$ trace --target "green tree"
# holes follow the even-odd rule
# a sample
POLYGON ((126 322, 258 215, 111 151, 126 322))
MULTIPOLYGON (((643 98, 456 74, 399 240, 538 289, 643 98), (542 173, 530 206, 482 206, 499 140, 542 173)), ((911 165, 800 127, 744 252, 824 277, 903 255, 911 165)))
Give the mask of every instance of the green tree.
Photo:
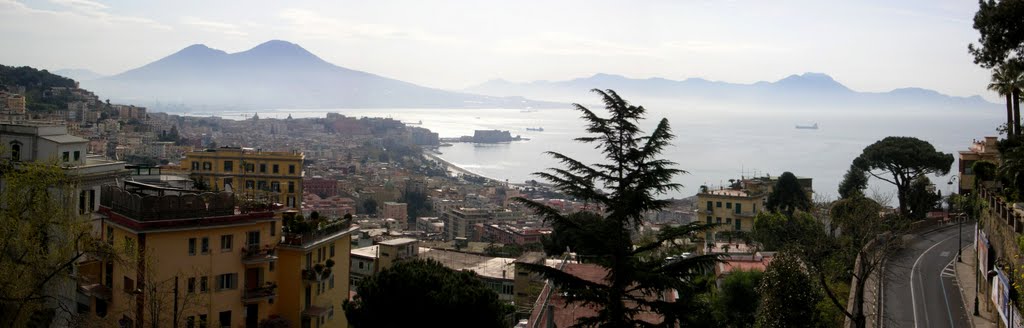
POLYGON ((784 172, 777 181, 772 191, 769 195, 765 205, 768 210, 784 213, 788 217, 792 217, 795 210, 810 211, 812 204, 808 195, 801 186, 796 176, 790 172, 784 172))
POLYGON ((721 323, 726 327, 741 328, 754 326, 756 314, 760 301, 760 295, 757 290, 761 282, 764 272, 753 270, 755 271, 733 271, 724 278, 715 298, 715 309, 721 323))
POLYGON ((761 212, 756 215, 751 233, 753 240, 760 242, 762 250, 779 251, 791 246, 809 247, 819 235, 825 233, 822 225, 806 212, 797 212, 792 217, 788 217, 784 214, 776 212, 761 212))
POLYGON ((370 327, 408 327, 423 326, 425 318, 444 318, 446 327, 505 327, 509 326, 505 319, 512 310, 510 306, 499 300, 497 294, 481 281, 473 271, 454 271, 433 260, 413 260, 401 262, 359 282, 357 286, 358 293, 352 301, 344 300, 343 307, 350 326, 357 328, 370 327), (404 309, 401 315, 395 315, 394 311, 399 308, 404 309))
POLYGON ((851 164, 850 168, 849 168, 839 186, 838 193, 839 191, 840 198, 851 198, 864 195, 863 191, 867 188, 868 182, 868 177, 865 171, 851 164))
POLYGON ((949 173, 954 159, 951 154, 939 152, 929 142, 911 137, 887 137, 866 147, 860 156, 853 161, 854 165, 874 177, 897 186, 897 196, 899 203, 900 214, 907 218, 910 214, 909 199, 912 181, 919 176, 929 174, 945 175, 949 173), (889 173, 890 177, 882 176, 889 173))
MULTIPOLYGON (((605 118, 578 104, 574 105, 587 123, 586 129, 591 136, 575 138, 582 143, 594 143, 608 162, 590 165, 556 152, 546 152, 566 166, 535 174, 553 183, 557 190, 572 198, 602 208, 600 229, 584 230, 584 234, 600 234, 580 238, 588 244, 584 248, 599 250, 589 261, 606 269, 608 273, 604 282, 592 282, 543 265, 523 265, 529 270, 539 273, 548 278, 564 292, 569 303, 596 304, 597 315, 577 319, 576 326, 629 327, 651 324, 635 317, 644 308, 662 315, 667 325, 694 320, 692 316, 697 288, 693 284, 694 279, 710 270, 718 257, 701 256, 669 261, 645 258, 644 254, 656 251, 672 241, 690 237, 710 227, 702 223, 666 228, 660 231, 655 241, 634 246, 630 235, 642 224, 644 213, 664 208, 670 203, 655 196, 682 187, 671 181, 672 177, 685 171, 673 168, 675 163, 658 157, 674 136, 666 119, 660 121, 650 135, 645 135, 637 125, 647 111, 641 106, 631 105, 612 90, 603 91, 594 89, 601 97, 610 116, 605 118), (674 303, 651 296, 673 289, 681 294, 674 303), (591 239, 599 242, 589 246, 591 239)), ((568 216, 547 205, 523 198, 515 199, 554 225, 570 222, 568 216)))
POLYGON ((978 45, 970 44, 967 49, 974 57, 974 62, 982 67, 990 69, 1003 64, 1009 60, 1019 60, 1024 57, 1024 24, 1021 24, 1021 17, 1024 17, 1024 2, 1017 0, 979 0, 979 10, 975 13, 973 26, 980 34, 978 45))
POLYGON ((935 187, 926 176, 922 175, 914 179, 911 184, 910 192, 908 195, 908 201, 910 204, 910 218, 916 220, 924 219, 928 212, 940 206, 942 197, 936 193, 929 190, 935 187))
MULTIPOLYGON (((68 292, 61 289, 71 277, 73 266, 84 256, 114 258, 114 253, 106 244, 92 239, 90 220, 76 212, 77 178, 69 175, 55 163, 23 162, 19 163, 3 162, 0 166, 0 215, 0 238, 3 242, 0 246, 0 326, 9 327, 33 326, 43 324, 49 325, 48 321, 58 318, 74 317, 76 313, 64 313, 58 316, 56 311, 74 311, 60 306, 75 301, 61 298, 68 292)), ((56 322, 55 325, 70 325, 72 322, 56 322)))
POLYGON ((371 198, 366 198, 362 203, 363 212, 370 215, 373 215, 377 213, 378 204, 376 200, 371 198))
POLYGON ((821 298, 819 290, 803 262, 796 256, 787 252, 781 252, 776 254, 766 271, 757 290, 760 295, 760 303, 757 309, 756 327, 767 328, 776 328, 816 327, 817 311, 816 306, 821 298))

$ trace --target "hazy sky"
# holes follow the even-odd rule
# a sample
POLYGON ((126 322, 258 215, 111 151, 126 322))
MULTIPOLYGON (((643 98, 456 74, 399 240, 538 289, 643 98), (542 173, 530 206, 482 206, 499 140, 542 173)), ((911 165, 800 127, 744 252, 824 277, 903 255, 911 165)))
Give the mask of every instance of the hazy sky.
POLYGON ((887 91, 896 87, 917 86, 961 96, 979 94, 998 101, 998 97, 984 90, 990 74, 973 64, 966 45, 978 38, 971 25, 977 2, 972 0, 833 1, 710 0, 706 1, 419 1, 224 1, 192 0, 166 1, 44 0, 0 0, 1 64, 47 68, 85 68, 109 75, 143 65, 197 42, 230 52, 243 51, 272 38, 294 42, 334 64, 433 87, 459 89, 495 78, 517 81, 570 79, 600 72, 643 78, 655 76, 676 79, 695 77, 746 83, 810 71, 827 73, 853 89, 864 91, 887 91))

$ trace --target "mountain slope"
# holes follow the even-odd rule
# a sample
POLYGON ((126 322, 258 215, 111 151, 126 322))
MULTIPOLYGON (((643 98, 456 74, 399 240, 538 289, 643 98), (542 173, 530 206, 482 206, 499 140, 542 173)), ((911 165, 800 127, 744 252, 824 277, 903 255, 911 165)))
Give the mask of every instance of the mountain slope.
POLYGON ((410 107, 431 108, 511 108, 560 106, 553 103, 532 101, 518 97, 494 97, 447 91, 425 87, 331 64, 293 43, 274 40, 259 45, 249 50, 231 54, 202 45, 193 45, 147 65, 112 76, 84 83, 88 88, 119 101, 134 103, 178 103, 194 108, 221 109, 326 108, 406 108, 410 107))
POLYGON ((820 73, 805 73, 798 75, 794 74, 773 82, 763 81, 750 84, 740 84, 706 80, 699 78, 691 78, 684 80, 672 80, 661 78, 633 79, 617 75, 603 74, 563 81, 540 81, 517 83, 499 79, 489 81, 463 90, 469 92, 497 96, 513 94, 531 98, 555 101, 572 101, 586 96, 586 91, 593 88, 613 89, 627 97, 700 100, 765 105, 815 107, 828 108, 893 106, 951 108, 971 108, 997 105, 986 101, 979 96, 964 97, 948 96, 932 90, 917 88, 904 88, 878 93, 851 90, 828 75, 820 73))

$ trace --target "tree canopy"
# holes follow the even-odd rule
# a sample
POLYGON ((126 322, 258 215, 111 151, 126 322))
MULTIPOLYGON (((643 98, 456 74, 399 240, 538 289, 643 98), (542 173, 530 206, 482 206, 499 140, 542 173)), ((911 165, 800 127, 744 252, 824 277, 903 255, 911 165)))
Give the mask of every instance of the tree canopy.
POLYGON ((817 313, 816 306, 821 296, 816 284, 799 258, 786 252, 780 252, 775 256, 765 272, 758 290, 761 296, 757 312, 756 327, 763 328, 772 328, 815 327, 817 313))
POLYGON ((808 195, 801 186, 796 176, 790 172, 784 172, 779 178, 776 183, 766 202, 766 206, 769 210, 783 213, 792 218, 793 213, 798 210, 807 211, 812 207, 811 201, 808 195))
POLYGON ((1020 61, 1024 56, 1024 24, 1021 19, 1024 15, 1024 2, 1017 0, 979 0, 979 10, 975 13, 973 26, 980 34, 977 45, 971 43, 968 47, 969 52, 974 56, 974 62, 982 67, 990 69, 1003 64, 1009 60, 1020 61))
POLYGON ((949 173, 954 159, 951 154, 939 152, 929 142, 911 137, 887 137, 866 147, 860 156, 853 161, 853 165, 874 177, 892 184, 896 186, 901 215, 910 216, 909 198, 912 181, 919 176, 930 174, 945 175, 949 173))
POLYGON ((845 174, 838 188, 838 192, 841 198, 850 198, 858 196, 858 195, 863 196, 863 191, 868 187, 868 176, 866 172, 856 166, 851 164, 851 166, 845 174))
MULTIPOLYGON (((548 278, 563 292, 568 302, 596 305, 597 315, 577 319, 576 326, 633 327, 653 324, 637 318, 639 312, 647 310, 660 314, 667 325, 686 321, 694 312, 695 279, 712 269, 717 256, 698 256, 670 261, 644 256, 677 240, 692 237, 698 232, 706 230, 710 225, 699 223, 661 229, 655 241, 639 245, 633 245, 632 234, 642 223, 646 212, 659 210, 668 205, 669 201, 655 198, 661 194, 681 187, 671 177, 685 172, 673 167, 675 163, 658 157, 674 136, 666 119, 660 120, 650 135, 644 135, 637 123, 645 117, 645 107, 631 105, 612 90, 595 90, 602 98, 609 115, 607 119, 578 104, 574 105, 587 123, 586 130, 591 136, 575 138, 580 142, 593 144, 604 156, 605 162, 590 165, 556 152, 547 153, 566 166, 535 174, 551 182, 557 190, 574 199, 600 207, 600 229, 583 229, 579 239, 588 245, 579 248, 602 250, 587 261, 605 268, 608 272, 605 283, 589 281, 543 265, 522 265, 548 278), (672 303, 655 295, 675 289, 681 296, 672 303)), ((522 198, 515 199, 537 213, 553 225, 574 225, 569 216, 545 204, 522 198)))
POLYGON ((393 266, 361 281, 357 285, 358 293, 352 301, 345 301, 343 305, 349 324, 354 328, 375 327, 410 327, 421 326, 432 318, 436 319, 443 318, 446 327, 508 327, 505 317, 513 310, 510 306, 499 300, 497 294, 481 281, 473 271, 454 271, 434 260, 412 260, 399 262, 393 266), (397 316, 396 309, 402 309, 397 316))

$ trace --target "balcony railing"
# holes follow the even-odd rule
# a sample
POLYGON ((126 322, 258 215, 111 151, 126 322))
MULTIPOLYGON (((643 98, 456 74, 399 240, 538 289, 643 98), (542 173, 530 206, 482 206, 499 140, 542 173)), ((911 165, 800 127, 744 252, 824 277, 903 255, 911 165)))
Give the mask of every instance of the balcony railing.
POLYGON ((242 301, 246 303, 253 303, 262 301, 270 298, 276 296, 276 290, 277 286, 276 283, 271 282, 267 282, 263 287, 249 288, 245 289, 242 295, 242 301))
POLYGON ((278 256, 276 254, 276 248, 269 245, 264 245, 262 248, 257 246, 255 247, 245 247, 241 249, 242 259, 243 264, 257 264, 271 262, 277 260, 278 256))
POLYGON ((327 225, 319 229, 313 231, 301 233, 284 233, 283 238, 282 245, 293 246, 304 246, 346 230, 351 226, 351 220, 341 220, 327 225))

